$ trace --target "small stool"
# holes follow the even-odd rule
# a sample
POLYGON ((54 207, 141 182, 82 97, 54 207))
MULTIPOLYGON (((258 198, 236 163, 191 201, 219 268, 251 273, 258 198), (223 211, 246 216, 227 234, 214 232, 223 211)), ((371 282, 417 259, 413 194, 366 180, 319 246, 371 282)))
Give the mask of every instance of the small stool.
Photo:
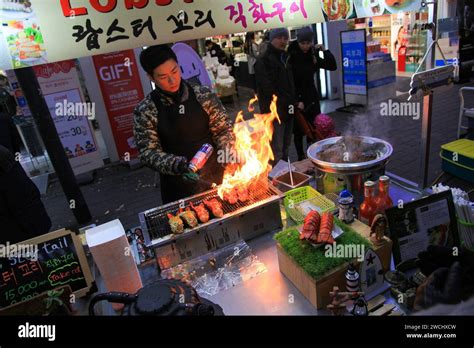
POLYGON ((457 135, 457 139, 459 139, 461 135, 461 130, 468 129, 469 129, 469 122, 474 122, 474 108, 465 108, 464 105, 464 97, 463 93, 468 91, 473 92, 474 92, 474 87, 463 87, 459 89, 459 93, 461 101, 460 106, 460 111, 458 125, 457 135), (462 126, 463 117, 469 118, 468 119, 468 127, 466 127, 462 126))

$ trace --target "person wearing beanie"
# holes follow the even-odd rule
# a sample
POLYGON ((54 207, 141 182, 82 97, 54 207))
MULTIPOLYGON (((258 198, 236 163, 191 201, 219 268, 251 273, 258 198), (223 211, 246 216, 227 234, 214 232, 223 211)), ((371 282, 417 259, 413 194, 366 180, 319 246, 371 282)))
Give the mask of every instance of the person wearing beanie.
POLYGON ((203 192, 213 183, 220 184, 223 178, 225 163, 218 163, 219 154, 231 150, 235 139, 232 130, 232 124, 219 98, 206 86, 190 84, 182 79, 180 67, 175 52, 167 45, 149 46, 141 52, 140 63, 150 79, 155 83, 157 88, 143 99, 134 110, 134 131, 135 139, 141 162, 160 173, 161 195, 163 203, 168 203, 203 192), (214 149, 210 157, 198 173, 191 170, 189 163, 204 144, 210 144, 214 149))
POLYGON ((273 165, 282 159, 287 160, 293 129, 293 116, 296 103, 294 82, 291 68, 288 62, 288 56, 286 50, 289 38, 289 31, 285 28, 277 28, 271 30, 269 34, 270 43, 264 54, 259 57, 255 66, 257 93, 259 99, 260 111, 263 113, 269 113, 273 95, 277 95, 277 110, 281 123, 274 121, 274 131, 271 145, 274 157, 273 165))
MULTIPOLYGON (((314 119, 321 113, 319 101, 320 97, 315 82, 314 75, 321 69, 332 71, 337 70, 337 64, 334 55, 322 45, 314 45, 314 34, 310 26, 297 29, 297 40, 290 44, 288 49, 290 66, 291 66, 295 84, 297 104, 298 109, 302 111, 307 121, 313 124, 314 119), (322 59, 319 54, 321 50, 324 54, 322 59)), ((294 134, 294 141, 298 156, 298 160, 302 160, 307 156, 303 146, 303 140, 304 134, 295 117, 294 134)), ((311 143, 307 139, 308 146, 311 143)))

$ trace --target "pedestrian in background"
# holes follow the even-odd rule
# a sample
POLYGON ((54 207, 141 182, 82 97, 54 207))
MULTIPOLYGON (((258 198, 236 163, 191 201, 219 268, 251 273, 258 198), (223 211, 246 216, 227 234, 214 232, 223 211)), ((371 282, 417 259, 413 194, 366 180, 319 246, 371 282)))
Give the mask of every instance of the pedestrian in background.
POLYGON ((227 65, 228 60, 226 54, 218 44, 210 40, 206 40, 205 45, 208 52, 210 53, 211 57, 217 57, 220 64, 225 65, 227 65))
MULTIPOLYGON (((315 83, 315 74, 321 69, 332 71, 337 70, 337 64, 334 55, 321 44, 317 45, 313 45, 314 33, 310 27, 303 27, 297 31, 297 40, 292 42, 289 46, 288 51, 290 57, 289 61, 292 68, 296 92, 297 104, 298 108, 303 114, 307 121, 313 126, 314 120, 321 112, 320 107, 320 96, 315 83), (323 51, 323 58, 318 54, 323 51)), ((299 161, 304 159, 306 156, 303 145, 303 140, 304 134, 295 117, 294 134, 294 141, 299 161)), ((307 139, 308 146, 311 140, 307 139)))
POLYGON ((291 141, 293 129, 293 115, 296 102, 294 82, 291 68, 288 62, 288 56, 286 50, 288 44, 289 36, 288 28, 277 28, 270 31, 269 37, 270 43, 263 56, 259 57, 255 66, 257 89, 261 113, 270 113, 270 106, 273 96, 276 95, 278 99, 277 104, 277 110, 281 123, 276 120, 274 123, 274 131, 271 145, 275 160, 272 164, 276 163, 282 159, 287 160, 289 148, 291 141))
POLYGON ((256 41, 254 32, 248 32, 246 34, 244 46, 244 51, 247 56, 248 66, 248 70, 251 80, 252 87, 255 92, 256 90, 255 67, 256 62, 259 55, 259 46, 256 41))

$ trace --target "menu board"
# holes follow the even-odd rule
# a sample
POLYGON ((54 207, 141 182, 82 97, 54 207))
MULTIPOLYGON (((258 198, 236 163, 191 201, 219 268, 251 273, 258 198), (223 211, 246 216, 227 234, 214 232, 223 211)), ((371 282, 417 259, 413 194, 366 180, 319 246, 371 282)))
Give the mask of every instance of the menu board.
POLYGON ((74 233, 63 229, 33 239, 9 246, 9 250, 29 250, 34 252, 29 253, 30 257, 6 257, 0 258, 0 309, 14 304, 29 300, 45 292, 69 284, 74 295, 78 297, 84 296, 89 291, 92 281, 92 277, 82 245, 74 233))

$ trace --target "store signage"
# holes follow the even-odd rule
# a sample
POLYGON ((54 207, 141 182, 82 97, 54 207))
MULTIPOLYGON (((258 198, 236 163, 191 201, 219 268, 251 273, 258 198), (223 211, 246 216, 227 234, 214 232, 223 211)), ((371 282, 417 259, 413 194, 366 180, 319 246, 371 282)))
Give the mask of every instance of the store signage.
POLYGON ((294 27, 333 20, 342 20, 355 17, 364 17, 404 11, 419 11, 421 0, 412 0, 404 6, 385 6, 383 0, 375 1, 370 4, 360 4, 353 0, 337 0, 333 2, 325 0, 77 0, 35 0, 30 3, 20 4, 7 10, 0 9, 0 19, 2 23, 0 35, 0 51, 6 54, 0 54, 0 68, 5 70, 106 53, 164 43, 170 43, 232 33, 252 31, 282 27, 294 27))
POLYGON ((79 175, 93 170, 103 166, 103 161, 93 133, 93 128, 90 123, 88 117, 92 117, 95 109, 92 103, 86 103, 82 91, 76 66, 74 60, 69 60, 56 63, 47 64, 34 67, 35 73, 38 79, 44 97, 54 121, 55 125, 65 152, 68 158, 75 175, 79 175))
POLYGON ((134 52, 133 50, 127 50, 114 53, 94 56, 93 59, 102 94, 105 104, 116 146, 119 157, 125 160, 129 160, 138 157, 138 150, 135 143, 133 128, 134 110, 137 104, 145 97, 134 52))
POLYGON ((74 233, 63 229, 13 245, 2 246, 2 257, 0 257, 0 309, 15 304, 29 300, 47 291, 61 287, 68 284, 76 297, 84 296, 90 289, 92 282, 92 277, 82 245, 74 233), (29 252, 24 253, 25 249, 29 252))
POLYGON ((446 66, 438 67, 425 71, 419 72, 414 74, 411 79, 409 95, 410 95, 409 100, 411 100, 412 96, 416 96, 420 92, 425 94, 430 92, 434 89, 444 86, 452 85, 454 82, 454 71, 455 69, 454 65, 448 65, 446 66))
POLYGON ((308 0, 156 0, 149 1, 143 0, 109 0, 97 1, 63 0, 59 1, 34 1, 32 5, 33 13, 18 12, 18 22, 14 23, 9 22, 1 41, 7 40, 7 44, 12 51, 12 58, 10 62, 2 60, 0 68, 5 68, 6 62, 16 68, 37 64, 35 58, 43 63, 94 55, 153 45, 207 37, 214 35, 300 25, 307 23, 323 22, 324 18, 318 1, 308 0), (24 46, 33 51, 27 55, 22 54, 24 46), (23 38, 26 35, 25 40, 15 44, 15 38, 23 38), (35 29, 34 36, 28 36, 35 29))
POLYGON ((360 30, 346 31, 341 32, 341 41, 342 63, 343 73, 344 93, 347 94, 367 95, 367 75, 366 52, 366 46, 365 29, 360 30))

